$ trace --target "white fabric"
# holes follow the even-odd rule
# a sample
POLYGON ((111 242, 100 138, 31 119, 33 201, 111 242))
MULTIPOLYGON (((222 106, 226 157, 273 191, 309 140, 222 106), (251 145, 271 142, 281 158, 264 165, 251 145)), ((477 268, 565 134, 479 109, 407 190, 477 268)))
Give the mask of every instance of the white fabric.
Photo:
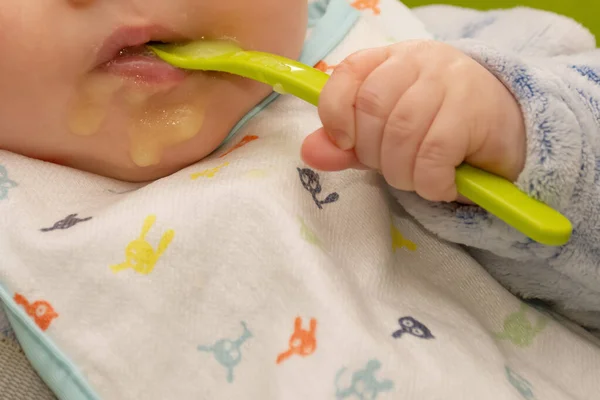
MULTIPOLYGON (((248 124, 229 148, 250 134, 259 137, 219 159, 225 150, 167 178, 140 188, 0 151, 0 163, 6 167, 7 179, 17 183, 0 203, 0 226, 9 227, 0 238, 0 282, 13 293, 22 295, 28 302, 47 301, 57 315, 40 305, 34 306, 41 326, 48 320, 46 334, 77 365, 95 391, 104 399, 469 399, 500 399, 589 400, 600 394, 600 351, 590 337, 526 306, 501 287, 465 252, 428 234, 391 200, 381 179, 372 172, 319 173, 320 192, 299 158, 301 140, 320 125, 316 109, 294 98, 284 96, 248 124), (130 268, 114 273, 110 267, 125 262, 125 247, 139 236, 148 221, 146 242, 157 251, 162 240, 162 253, 147 276, 130 268), (297 338, 308 337, 304 355, 294 354, 277 364, 278 357, 299 343, 292 336, 296 318, 301 318, 301 328, 308 331, 313 318, 316 348, 306 331, 297 338), (41 230, 72 214, 83 220, 68 229, 41 230), (218 346, 233 346, 231 376, 218 346)), ((324 61, 333 66, 353 51, 388 43, 390 32, 382 33, 378 24, 363 18, 335 52, 324 61)), ((412 17, 405 13, 407 27, 412 17)))

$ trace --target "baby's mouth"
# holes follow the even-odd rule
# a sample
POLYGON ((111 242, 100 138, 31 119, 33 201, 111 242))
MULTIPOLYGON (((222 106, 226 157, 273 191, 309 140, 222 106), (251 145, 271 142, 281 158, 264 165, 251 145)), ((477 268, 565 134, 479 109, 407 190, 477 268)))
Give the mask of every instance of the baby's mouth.
POLYGON ((182 81, 189 73, 174 67, 157 58, 145 45, 154 40, 167 42, 184 40, 185 39, 158 27, 124 27, 117 30, 110 36, 106 40, 98 55, 96 70, 116 75, 142 83, 150 84, 155 83, 176 83, 182 81))
MULTIPOLYGON (((145 57, 156 58, 154 52, 149 49, 146 44, 128 47, 121 49, 115 57, 115 59, 118 59, 133 56, 140 56, 145 57)), ((149 42, 152 43, 158 43, 156 42, 149 42)))
POLYGON ((133 80, 137 82, 149 84, 154 83, 175 83, 183 80, 189 74, 186 71, 179 69, 168 64, 156 57, 152 51, 148 50, 144 44, 140 46, 128 47, 123 49, 112 59, 99 67, 100 70, 133 80))

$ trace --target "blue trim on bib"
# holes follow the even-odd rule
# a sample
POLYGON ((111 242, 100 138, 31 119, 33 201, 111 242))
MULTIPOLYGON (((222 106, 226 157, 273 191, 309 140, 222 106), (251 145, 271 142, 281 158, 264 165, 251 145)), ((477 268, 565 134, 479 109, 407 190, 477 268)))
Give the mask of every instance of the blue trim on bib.
MULTIPOLYGON (((360 16, 360 12, 350 6, 347 0, 321 0, 309 5, 309 27, 315 26, 309 38, 305 43, 304 49, 299 61, 309 66, 313 66, 321 60, 340 44, 354 25, 360 16)), ((245 124, 269 105, 281 95, 273 92, 241 119, 234 127, 221 145, 227 143, 245 124)))
POLYGON ((89 385, 79 370, 37 326, 21 307, 14 303, 13 298, 4 287, 0 284, 0 299, 3 303, 6 314, 24 352, 32 365, 42 379, 60 400, 96 400, 100 399, 89 385))
MULTIPOLYGON (((11 296, 5 288, 0 285, 0 298, 4 303, 9 320, 22 347, 32 365, 44 381, 60 400, 98 400, 99 398, 80 371, 62 352, 35 324, 22 308, 15 304, 11 296)), ((309 5, 309 27, 314 27, 310 37, 306 42, 300 61, 308 65, 314 65, 321 60, 334 49, 343 40, 359 18, 360 13, 349 5, 347 0, 321 0, 309 5)), ((273 93, 265 99, 236 124, 224 142, 230 139, 252 118, 263 110, 278 97, 279 93, 273 93)))

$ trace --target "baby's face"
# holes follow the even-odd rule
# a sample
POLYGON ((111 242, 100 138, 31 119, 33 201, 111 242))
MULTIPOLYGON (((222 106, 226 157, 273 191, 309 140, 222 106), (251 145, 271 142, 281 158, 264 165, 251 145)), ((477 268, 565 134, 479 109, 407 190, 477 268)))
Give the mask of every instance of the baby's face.
POLYGON ((272 90, 258 83, 224 74, 199 72, 190 73, 175 69, 145 53, 141 45, 149 41, 173 42, 206 38, 232 38, 244 48, 275 53, 296 59, 301 50, 306 28, 307 0, 3 0, 0 9, 0 38, 2 42, 2 60, 0 64, 0 149, 124 180, 145 181, 165 176, 203 158, 217 148, 229 131, 243 115, 272 90))

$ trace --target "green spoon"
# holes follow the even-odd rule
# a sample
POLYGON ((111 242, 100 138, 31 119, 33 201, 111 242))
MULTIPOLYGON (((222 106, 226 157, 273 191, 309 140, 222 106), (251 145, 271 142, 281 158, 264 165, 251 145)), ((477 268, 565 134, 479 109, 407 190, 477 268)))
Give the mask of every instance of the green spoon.
MULTIPOLYGON (((270 85, 279 93, 290 94, 317 106, 320 94, 329 77, 327 74, 298 62, 280 56, 254 51, 245 51, 230 41, 212 41, 204 40, 185 44, 153 44, 149 46, 159 58, 172 65, 183 69, 226 72, 255 80, 270 85)), ((458 192, 535 241, 550 246, 561 246, 569 241, 572 231, 572 225, 568 219, 552 208, 528 196, 507 180, 463 163, 456 171, 456 181, 458 192)))

